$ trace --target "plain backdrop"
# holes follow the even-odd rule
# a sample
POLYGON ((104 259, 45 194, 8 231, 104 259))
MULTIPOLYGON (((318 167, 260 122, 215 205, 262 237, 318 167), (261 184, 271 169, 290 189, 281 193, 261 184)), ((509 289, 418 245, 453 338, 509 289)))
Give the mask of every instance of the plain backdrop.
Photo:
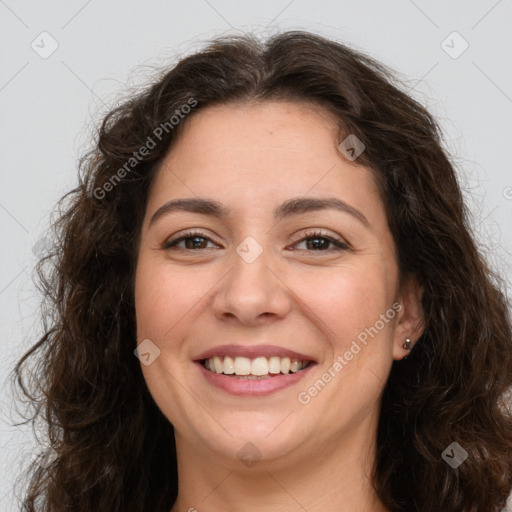
POLYGON ((473 216, 473 229, 482 248, 488 253, 493 266, 510 282, 512 241, 512 177, 510 159, 512 136, 511 0, 401 0, 383 1, 275 0, 242 1, 232 0, 148 1, 108 0, 26 1, 0 0, 0 141, 0 214, 1 246, 0 279, 1 345, 0 370, 1 398, 0 421, 0 511, 9 512, 21 509, 13 494, 13 485, 24 463, 36 454, 34 437, 26 426, 12 426, 20 419, 13 405, 9 376, 14 364, 41 331, 37 294, 31 277, 36 259, 45 249, 45 229, 56 201, 76 183, 77 159, 89 148, 94 125, 123 92, 146 79, 151 68, 170 63, 202 46, 205 41, 217 35, 247 31, 268 35, 284 29, 304 29, 335 38, 369 54, 401 73, 411 94, 428 107, 439 120, 460 175, 473 216))

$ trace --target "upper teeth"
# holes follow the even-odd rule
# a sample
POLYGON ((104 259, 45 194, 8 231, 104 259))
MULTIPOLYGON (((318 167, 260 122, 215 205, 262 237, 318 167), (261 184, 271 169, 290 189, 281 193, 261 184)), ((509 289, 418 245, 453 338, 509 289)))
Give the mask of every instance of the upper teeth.
POLYGON ((271 374, 277 374, 281 373, 286 374, 290 372, 296 372, 306 367, 309 362, 286 357, 282 358, 275 356, 269 358, 265 357, 257 357, 253 359, 238 356, 233 358, 229 356, 219 357, 221 356, 215 356, 204 361, 204 366, 212 372, 219 373, 241 375, 250 375, 261 376, 271 374))

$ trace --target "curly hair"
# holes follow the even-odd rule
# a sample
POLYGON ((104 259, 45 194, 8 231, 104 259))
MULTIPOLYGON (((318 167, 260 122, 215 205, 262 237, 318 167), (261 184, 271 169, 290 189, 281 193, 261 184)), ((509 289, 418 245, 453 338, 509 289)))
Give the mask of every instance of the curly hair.
POLYGON ((102 121, 94 147, 80 162, 78 186, 61 199, 58 218, 53 224, 54 250, 37 264, 38 283, 44 294, 44 335, 21 357, 14 371, 15 383, 32 405, 27 421, 43 420, 56 457, 48 466, 32 465, 23 511, 103 510, 168 512, 177 497, 177 466, 173 427, 151 398, 134 351, 136 347, 134 281, 139 236, 150 185, 160 164, 190 118, 209 105, 278 100, 310 103, 328 108, 339 120, 340 134, 354 133, 367 147, 357 162, 370 168, 377 181, 396 246, 401 277, 414 273, 422 284, 425 330, 407 359, 394 362, 384 390, 379 420, 373 484, 383 504, 395 512, 498 512, 512 489, 512 417, 507 395, 512 385, 512 331, 509 307, 502 282, 476 245, 454 167, 443 146, 441 130, 430 113, 404 91, 394 73, 371 58, 340 43, 302 31, 288 31, 261 41, 254 36, 223 36, 154 76, 152 82, 111 110, 102 121), (468 452, 468 459, 454 470, 440 454, 455 441, 468 452), (169 121, 174 114, 180 122, 169 121))

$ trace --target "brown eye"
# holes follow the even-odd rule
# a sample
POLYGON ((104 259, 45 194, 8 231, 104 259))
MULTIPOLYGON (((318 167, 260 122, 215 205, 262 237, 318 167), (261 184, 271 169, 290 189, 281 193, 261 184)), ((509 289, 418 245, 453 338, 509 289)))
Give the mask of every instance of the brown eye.
POLYGON ((187 233, 173 240, 170 240, 165 243, 162 248, 167 249, 176 248, 186 250, 193 250, 191 251, 199 250, 208 249, 212 247, 207 247, 208 242, 214 243, 211 239, 202 233, 198 232, 190 232, 192 233, 187 233))
POLYGON ((303 250, 318 252, 328 252, 347 249, 349 248, 348 244, 342 241, 326 235, 320 232, 309 232, 298 242, 294 245, 305 243, 305 249, 298 249, 303 250))
POLYGON ((313 238, 308 238, 306 241, 306 246, 308 249, 312 249, 327 250, 332 242, 332 241, 324 237, 317 237, 313 238))

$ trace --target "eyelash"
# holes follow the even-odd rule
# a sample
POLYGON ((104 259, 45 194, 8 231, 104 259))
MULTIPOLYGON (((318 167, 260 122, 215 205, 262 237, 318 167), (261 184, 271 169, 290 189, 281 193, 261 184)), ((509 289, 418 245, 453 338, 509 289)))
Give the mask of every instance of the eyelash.
MULTIPOLYGON (((327 252, 345 250, 351 249, 347 242, 343 242, 325 234, 320 231, 309 231, 299 240, 294 244, 296 244, 313 239, 322 239, 326 240, 336 247, 335 249, 319 250, 310 250, 307 252, 327 252)), ((162 250, 176 248, 187 251, 195 251, 206 250, 209 248, 203 249, 196 249, 178 248, 177 244, 188 239, 199 238, 215 243, 210 237, 199 231, 190 231, 173 240, 169 240, 164 243, 162 250)))

